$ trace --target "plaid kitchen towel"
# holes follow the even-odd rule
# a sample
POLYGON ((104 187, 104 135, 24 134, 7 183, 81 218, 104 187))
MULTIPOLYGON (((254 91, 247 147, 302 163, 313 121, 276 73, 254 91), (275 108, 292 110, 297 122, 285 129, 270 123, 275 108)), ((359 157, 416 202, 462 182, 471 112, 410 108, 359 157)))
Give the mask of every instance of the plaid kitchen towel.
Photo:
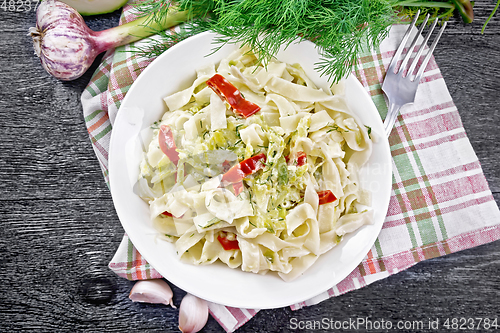
MULTIPOLYGON (((393 160, 393 184, 389 210, 381 232, 373 247, 355 270, 339 284, 320 295, 292 306, 295 310, 362 287, 412 266, 423 260, 441 256, 496 240, 500 238, 500 213, 487 184, 480 165, 463 128, 458 111, 453 102, 436 62, 432 57, 419 87, 416 102, 403 108, 389 139, 393 160)), ((112 126, 122 100, 133 82, 152 59, 139 59, 126 46, 105 55, 82 96, 84 116, 92 144, 103 171, 105 180, 108 185, 108 153, 112 126)), ((387 104, 380 87, 385 71, 405 31, 407 26, 393 26, 388 37, 377 50, 369 51, 359 59, 355 74, 371 96, 383 119, 387 111, 387 104)), ((109 266, 118 275, 131 280, 161 278, 160 274, 143 259, 125 234, 123 239, 109 266)), ((211 303, 209 307, 212 315, 226 331, 232 332, 249 320, 259 310, 231 308, 211 303)), ((131 8, 126 6, 120 23, 129 21, 134 18, 130 13, 131 8)))

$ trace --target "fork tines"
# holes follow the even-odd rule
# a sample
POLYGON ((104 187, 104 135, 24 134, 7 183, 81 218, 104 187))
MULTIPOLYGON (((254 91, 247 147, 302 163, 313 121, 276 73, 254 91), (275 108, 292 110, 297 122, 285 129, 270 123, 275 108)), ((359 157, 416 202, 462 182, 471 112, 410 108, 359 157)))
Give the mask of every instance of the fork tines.
MULTIPOLYGON (((412 81, 416 80, 420 81, 424 71, 441 36, 446 26, 446 21, 444 22, 435 39, 429 49, 417 73, 414 77, 409 76, 413 73, 424 50, 424 47, 427 43, 438 21, 437 17, 432 24, 428 32, 420 46, 406 74, 412 81)), ((390 73, 395 73, 395 70, 400 57, 406 45, 407 41, 415 26, 420 13, 420 9, 413 19, 410 26, 407 30, 391 62, 387 72, 390 73)), ((404 75, 405 69, 409 61, 420 36, 421 36, 424 29, 429 19, 430 15, 428 14, 421 25, 408 50, 407 53, 396 74, 400 75, 404 75)))

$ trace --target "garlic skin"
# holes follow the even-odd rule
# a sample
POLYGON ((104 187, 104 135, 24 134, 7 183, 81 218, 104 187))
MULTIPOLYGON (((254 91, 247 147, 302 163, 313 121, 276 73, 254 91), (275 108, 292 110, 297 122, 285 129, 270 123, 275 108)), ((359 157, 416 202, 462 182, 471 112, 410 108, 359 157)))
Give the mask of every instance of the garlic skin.
POLYGON ((133 302, 160 304, 170 305, 172 308, 176 308, 172 301, 173 293, 170 287, 164 280, 160 279, 153 279, 151 280, 144 280, 136 282, 130 292, 129 297, 133 302))
POLYGON ((36 27, 29 28, 29 36, 33 37, 33 42, 35 53, 40 59, 42 65, 47 72, 59 79, 66 81, 73 80, 84 74, 86 70, 90 67, 96 56, 103 51, 95 45, 91 30, 87 26, 82 17, 76 10, 62 2, 54 0, 46 0, 41 2, 38 7, 36 16, 37 22, 36 27))
POLYGON ((179 310, 179 329, 184 333, 194 333, 199 331, 206 325, 208 318, 209 311, 208 310, 208 305, 206 301, 188 293, 184 297, 181 302, 179 310))

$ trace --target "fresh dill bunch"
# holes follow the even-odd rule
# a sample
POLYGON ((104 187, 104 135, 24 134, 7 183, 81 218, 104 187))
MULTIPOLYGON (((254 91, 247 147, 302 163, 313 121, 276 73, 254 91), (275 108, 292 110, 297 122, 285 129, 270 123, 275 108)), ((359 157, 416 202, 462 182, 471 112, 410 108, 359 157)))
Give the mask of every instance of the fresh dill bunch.
POLYGON ((364 49, 378 46, 383 39, 387 37, 389 29, 394 23, 409 22, 418 9, 425 14, 447 20, 453 14, 459 3, 466 2, 470 4, 469 0, 177 0, 146 0, 136 5, 137 12, 144 16, 153 13, 152 20, 161 20, 165 18, 169 10, 188 11, 188 20, 179 31, 160 34, 160 38, 152 40, 152 46, 136 49, 141 55, 152 58, 159 55, 176 42, 204 31, 214 31, 221 36, 215 40, 215 51, 227 43, 239 43, 249 46, 264 64, 277 54, 280 48, 305 39, 315 43, 321 56, 316 69, 333 82, 337 82, 351 72, 353 66, 364 49))
MULTIPOLYGON (((388 28, 398 20, 390 3, 385 0, 332 0, 326 1, 304 0, 243 0, 241 1, 218 1, 212 6, 211 15, 193 20, 190 25, 200 31, 212 30, 221 36, 214 43, 220 47, 227 43, 239 43, 249 46, 258 56, 260 61, 266 63, 277 54, 280 48, 305 39, 314 41, 324 59, 318 64, 318 70, 335 82, 348 74, 353 64, 363 47, 371 45, 378 45, 387 34, 388 28)), ((185 0, 181 2, 181 8, 193 7, 200 4, 195 0, 185 0)))
POLYGON ((214 10, 215 19, 204 20, 198 24, 218 33, 222 36, 216 42, 220 44, 238 42, 251 47, 258 56, 260 61, 267 62, 276 55, 280 48, 304 39, 314 41, 323 59, 317 65, 317 69, 335 83, 347 75, 364 47, 378 45, 387 34, 389 27, 398 20, 390 3, 385 0, 345 0, 341 1, 329 0, 255 0, 250 1, 229 2, 223 8, 214 10))

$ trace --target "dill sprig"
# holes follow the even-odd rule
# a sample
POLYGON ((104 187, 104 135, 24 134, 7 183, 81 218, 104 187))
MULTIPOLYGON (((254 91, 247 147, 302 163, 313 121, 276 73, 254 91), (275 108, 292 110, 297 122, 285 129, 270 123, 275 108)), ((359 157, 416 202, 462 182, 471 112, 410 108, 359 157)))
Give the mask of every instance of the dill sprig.
POLYGON ((154 14, 158 18, 166 14, 169 8, 172 4, 171 0, 145 0, 141 2, 130 3, 135 8, 137 16, 145 16, 150 14, 154 14))
POLYGON ((408 21, 418 9, 435 17, 447 19, 453 14, 458 2, 468 2, 468 0, 297 0, 178 0, 174 4, 172 0, 147 0, 136 5, 136 9, 141 16, 153 13, 152 20, 161 20, 165 18, 169 10, 188 11, 188 22, 179 30, 160 34, 160 38, 153 40, 150 47, 135 50, 145 57, 156 57, 176 42, 210 29, 221 36, 215 40, 214 51, 226 44, 237 42, 251 47, 261 62, 266 63, 276 55, 280 48, 305 39, 314 41, 322 58, 315 68, 333 82, 337 82, 351 72, 359 56, 365 48, 377 47, 388 34, 390 26, 396 23, 408 21))

